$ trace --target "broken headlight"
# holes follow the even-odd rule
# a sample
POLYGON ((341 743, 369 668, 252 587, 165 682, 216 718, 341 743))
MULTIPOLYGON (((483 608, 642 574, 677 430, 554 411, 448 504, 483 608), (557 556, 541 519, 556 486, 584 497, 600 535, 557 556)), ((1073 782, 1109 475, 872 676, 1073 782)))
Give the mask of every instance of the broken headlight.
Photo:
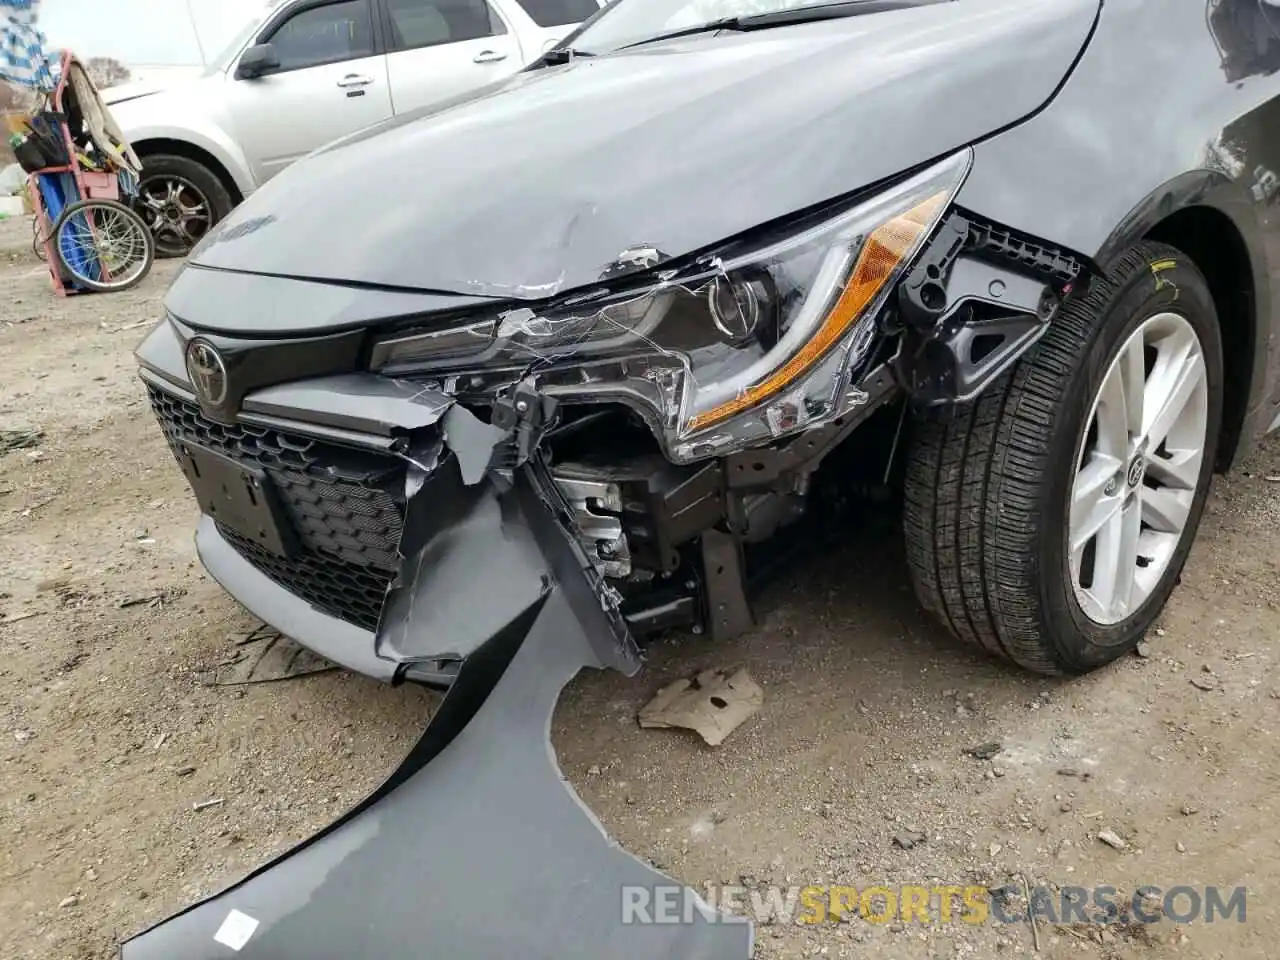
POLYGON ((936 226, 968 171, 971 155, 967 149, 854 206, 818 215, 751 241, 730 243, 680 269, 655 269, 627 290, 586 291, 537 309, 519 305, 437 329, 401 333, 373 345, 372 368, 388 375, 426 374, 475 389, 532 376, 540 391, 567 399, 617 400, 637 409, 653 427, 673 461, 682 462, 776 439, 834 418, 857 400, 849 379, 875 343, 875 317, 901 275, 936 226))

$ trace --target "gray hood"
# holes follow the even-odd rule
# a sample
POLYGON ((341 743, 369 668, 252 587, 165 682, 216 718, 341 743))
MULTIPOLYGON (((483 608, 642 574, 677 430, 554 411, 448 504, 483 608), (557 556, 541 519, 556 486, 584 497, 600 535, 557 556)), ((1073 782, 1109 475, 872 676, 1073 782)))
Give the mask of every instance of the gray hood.
POLYGON ((231 270, 493 297, 538 299, 593 282, 625 251, 643 245, 675 258, 775 219, 856 191, 1020 122, 1051 100, 1083 49, 1096 21, 1100 0, 960 0, 954 2, 745 33, 699 35, 530 71, 427 117, 405 117, 316 153, 269 182, 193 254, 195 264, 231 270))

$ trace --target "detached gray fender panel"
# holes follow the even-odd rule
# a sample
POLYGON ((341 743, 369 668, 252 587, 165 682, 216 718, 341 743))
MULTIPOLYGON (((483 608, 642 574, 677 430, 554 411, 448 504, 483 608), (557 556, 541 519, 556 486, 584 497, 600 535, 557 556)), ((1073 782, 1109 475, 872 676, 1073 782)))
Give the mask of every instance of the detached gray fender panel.
MULTIPOLYGON (((584 667, 636 669, 627 645, 617 643, 610 612, 584 578, 546 576, 541 593, 508 623, 472 651, 419 742, 382 787, 338 822, 233 887, 125 942, 122 960, 255 960, 350 960, 355 957, 580 958, 697 958, 743 960, 752 954, 751 923, 716 914, 685 887, 680 923, 625 923, 625 897, 649 903, 657 888, 673 889, 673 881, 612 843, 598 822, 563 780, 548 738, 552 714, 562 687, 584 667)), ((521 525, 545 550, 541 558, 518 546, 512 563, 528 561, 532 570, 571 570, 570 541, 556 530, 534 464, 517 470, 511 487, 489 478, 474 502, 485 517, 495 510, 509 528, 521 525)), ((494 555, 508 548, 486 521, 452 526, 464 554, 475 555, 471 537, 482 536, 494 555)), ((461 606, 419 622, 424 631, 461 620, 461 606)), ((460 603, 473 604, 477 595, 467 591, 460 603)))

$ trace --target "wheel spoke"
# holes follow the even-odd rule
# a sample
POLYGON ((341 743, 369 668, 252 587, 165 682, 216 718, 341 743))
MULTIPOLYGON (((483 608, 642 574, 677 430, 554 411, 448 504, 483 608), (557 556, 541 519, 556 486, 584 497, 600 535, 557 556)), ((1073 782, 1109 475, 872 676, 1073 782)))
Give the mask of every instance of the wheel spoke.
POLYGON ((203 218, 206 214, 206 208, 205 203, 198 195, 194 203, 183 203, 179 200, 179 209, 185 218, 203 218))
POLYGON ((1142 432, 1149 450, 1156 450, 1169 434, 1204 375, 1204 366, 1198 343, 1191 332, 1170 335, 1158 344, 1159 355, 1147 381, 1145 401, 1147 414, 1144 420, 1142 432))
POLYGON ((1179 490, 1194 490, 1198 482, 1203 455, 1201 450, 1178 450, 1170 452, 1168 456, 1154 456, 1148 461, 1147 476, 1155 480, 1165 487, 1169 487, 1179 490))
POLYGON ((1070 524, 1072 552, 1081 551, 1098 532, 1119 510, 1122 504, 1122 498, 1114 492, 1108 494, 1106 490, 1109 483, 1114 483, 1121 461, 1117 458, 1095 453, 1077 475, 1072 492, 1070 524))
POLYGON ((1129 447, 1129 426, 1128 397, 1121 364, 1115 364, 1108 372, 1101 389, 1095 414, 1097 429, 1097 448, 1099 452, 1120 459, 1127 455, 1129 447))
POLYGON ((1114 514, 1098 532, 1092 583, 1090 591, 1101 608, 1105 610, 1112 621, 1123 618, 1130 611, 1138 557, 1138 546, 1141 529, 1141 515, 1139 503, 1135 498, 1114 514))
POLYGON ((1143 529, 1140 535, 1137 555, 1144 560, 1144 565, 1138 567, 1135 572, 1135 587, 1140 597, 1145 597, 1155 590, 1178 545, 1180 534, 1174 533, 1157 532, 1150 529, 1143 529))
POLYGON ((1144 489, 1141 495, 1141 513, 1143 523, 1156 532, 1176 534, 1181 532, 1189 516, 1194 490, 1177 490, 1165 487, 1156 489, 1144 489))
MULTIPOLYGON (((1145 407, 1145 387, 1146 383, 1144 345, 1143 337, 1132 337, 1122 350, 1117 363, 1117 369, 1120 374, 1124 390, 1126 417, 1127 441, 1141 433, 1145 407)), ((1130 452, 1127 445, 1122 455, 1126 455, 1130 452)))

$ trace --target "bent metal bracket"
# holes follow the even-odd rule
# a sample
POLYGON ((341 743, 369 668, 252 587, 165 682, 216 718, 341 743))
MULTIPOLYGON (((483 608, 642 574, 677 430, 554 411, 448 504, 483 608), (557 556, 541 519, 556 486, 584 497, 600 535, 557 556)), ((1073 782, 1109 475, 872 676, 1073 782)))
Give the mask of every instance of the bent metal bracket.
POLYGON ((752 954, 753 929, 747 920, 718 914, 687 889, 685 901, 698 905, 674 923, 628 923, 624 904, 628 890, 670 888, 672 880, 620 848, 562 778, 550 741, 551 716, 563 686, 584 667, 636 673, 640 659, 610 590, 577 546, 553 484, 538 457, 510 456, 522 424, 494 431, 460 406, 435 405, 439 442, 418 443, 403 454, 410 463, 402 572, 389 593, 379 631, 379 653, 406 663, 453 658, 461 662, 456 679, 412 751, 383 785, 334 824, 233 886, 123 943, 122 960, 330 960, 434 956, 478 958, 692 958, 743 960, 752 954))

